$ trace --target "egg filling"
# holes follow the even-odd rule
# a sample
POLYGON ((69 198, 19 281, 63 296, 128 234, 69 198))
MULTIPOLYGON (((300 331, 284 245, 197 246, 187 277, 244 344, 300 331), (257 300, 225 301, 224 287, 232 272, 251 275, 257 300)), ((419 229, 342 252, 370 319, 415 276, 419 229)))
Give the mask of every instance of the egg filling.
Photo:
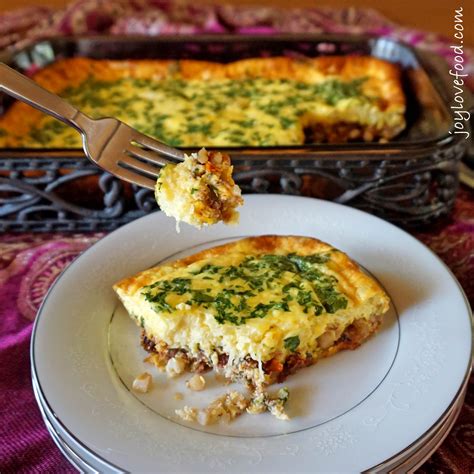
POLYGON ((282 380, 289 374, 341 349, 357 347, 380 326, 382 314, 388 310, 388 298, 376 283, 362 272, 341 252, 314 239, 270 236, 245 239, 201 254, 189 263, 185 260, 146 271, 136 277, 120 283, 114 287, 131 316, 143 328, 142 345, 155 355, 155 365, 164 366, 170 358, 179 357, 190 370, 201 372, 211 369, 221 371, 230 379, 243 381, 256 387, 282 380))

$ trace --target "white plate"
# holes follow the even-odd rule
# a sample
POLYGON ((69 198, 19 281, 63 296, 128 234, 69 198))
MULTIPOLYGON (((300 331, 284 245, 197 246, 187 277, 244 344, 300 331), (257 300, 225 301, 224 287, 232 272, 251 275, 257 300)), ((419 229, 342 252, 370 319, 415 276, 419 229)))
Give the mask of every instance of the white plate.
POLYGON ((33 380, 33 389, 43 420, 48 431, 61 452, 72 465, 81 472, 86 473, 106 473, 115 474, 124 472, 118 469, 115 469, 110 465, 101 460, 83 446, 77 443, 71 435, 65 431, 63 427, 58 422, 45 404, 45 403, 34 379, 33 380))
MULTIPOLYGON (((58 280, 46 298, 36 322, 32 342, 32 368, 45 401, 58 422, 81 445, 106 461, 126 470, 163 472, 176 471, 238 472, 339 471, 360 471, 379 464, 404 450, 426 433, 451 405, 468 372, 471 350, 471 328, 469 307, 457 282, 440 260, 414 238, 384 221, 351 208, 312 199, 273 195, 246 196, 240 224, 234 227, 220 225, 200 231, 183 225, 180 235, 175 233, 174 222, 160 213, 151 214, 114 232, 93 246, 72 264, 58 280), (110 338, 115 367, 111 361, 108 342, 110 322, 118 303, 110 286, 117 280, 182 252, 188 253, 217 240, 268 233, 303 235, 318 237, 345 251, 376 277, 388 291, 396 308, 386 320, 383 331, 356 351, 341 353, 299 373, 287 381, 293 389, 289 410, 295 417, 289 422, 278 422, 269 416, 245 416, 232 425, 215 427, 209 433, 169 420, 175 402, 160 379, 153 391, 138 399, 126 387, 141 362, 136 330, 118 310, 111 327, 110 338), (121 342, 130 357, 118 359, 116 346, 121 342)), ((184 402, 204 401, 202 393, 184 402)))
MULTIPOLYGON (((421 466, 439 446, 450 431, 462 407, 467 387, 468 377, 452 407, 445 414, 422 438, 405 450, 400 457, 390 459, 387 463, 377 466, 376 472, 389 472, 400 473, 411 472, 414 466, 421 466)), ((96 458, 93 453, 76 442, 60 425, 46 406, 41 394, 37 389, 37 384, 33 379, 33 389, 46 426, 53 439, 67 459, 79 470, 83 472, 106 472, 115 474, 118 470, 96 458)))

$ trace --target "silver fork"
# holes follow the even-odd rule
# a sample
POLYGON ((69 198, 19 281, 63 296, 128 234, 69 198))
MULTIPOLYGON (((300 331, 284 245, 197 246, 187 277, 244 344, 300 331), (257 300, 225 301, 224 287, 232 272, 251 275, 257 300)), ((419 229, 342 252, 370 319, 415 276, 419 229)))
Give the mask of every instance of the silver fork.
POLYGON ((77 129, 82 134, 83 148, 86 156, 102 169, 124 180, 153 190, 161 167, 175 160, 184 160, 184 153, 159 141, 141 133, 115 118, 92 119, 58 96, 46 90, 30 79, 4 64, 0 62, 0 90, 5 93, 36 108, 77 129))

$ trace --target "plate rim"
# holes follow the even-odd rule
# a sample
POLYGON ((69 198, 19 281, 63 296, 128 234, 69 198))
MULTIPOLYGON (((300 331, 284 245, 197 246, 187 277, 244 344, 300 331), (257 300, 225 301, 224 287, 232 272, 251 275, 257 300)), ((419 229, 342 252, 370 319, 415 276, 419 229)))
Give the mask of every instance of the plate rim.
MULTIPOLYGON (((381 469, 388 469, 397 468, 399 464, 393 466, 389 465, 397 458, 401 457, 402 463, 414 457, 418 451, 425 447, 425 442, 416 450, 410 458, 404 459, 402 454, 407 451, 411 450, 414 445, 418 443, 429 434, 431 437, 435 437, 440 433, 446 422, 450 417, 456 406, 460 401, 464 402, 468 384, 469 374, 464 381, 452 403, 434 424, 421 436, 402 451, 383 462, 377 465, 371 467, 364 472, 378 471, 381 469), (442 423, 434 433, 430 433, 435 425, 442 423)), ((43 419, 48 417, 48 413, 69 436, 77 442, 77 438, 71 434, 69 430, 65 428, 61 421, 52 410, 40 389, 38 382, 35 379, 33 389, 36 401, 40 407, 43 419)), ((124 470, 103 459, 89 448, 78 442, 79 446, 90 455, 109 467, 120 471, 124 470)), ((462 405, 457 408, 458 412, 452 424, 446 432, 446 437, 461 413, 462 405)), ((45 423, 48 431, 50 431, 46 422, 45 423)), ((61 438, 63 442, 67 444, 67 442, 61 438)), ((431 453, 424 461, 430 457, 431 453)), ((51 423, 49 418, 47 422, 51 423)), ((469 373, 472 373, 470 368, 469 373)))
MULTIPOLYGON (((431 443, 433 439, 443 432, 444 438, 448 435, 459 416, 462 409, 467 390, 468 380, 466 380, 462 387, 461 393, 456 398, 455 404, 450 408, 449 413, 446 413, 446 419, 441 423, 438 421, 439 426, 436 427, 436 430, 430 429, 428 433, 423 436, 430 436, 430 439, 422 444, 407 458, 401 458, 394 467, 388 464, 381 466, 375 466, 363 472, 368 473, 375 469, 397 469, 401 465, 414 459, 418 452, 425 447, 427 443, 431 443), (444 429, 448 421, 451 425, 448 429, 444 429), (453 414, 456 413, 453 421, 453 414), (462 405, 458 406, 461 401, 462 405)), ((40 411, 44 420, 46 416, 47 421, 46 425, 49 433, 48 422, 54 430, 56 435, 60 437, 63 442, 71 449, 75 448, 68 444, 68 442, 62 438, 62 434, 58 430, 53 424, 51 418, 57 421, 53 414, 49 414, 43 405, 41 394, 38 394, 36 386, 34 384, 33 388, 36 400, 40 406, 40 411)), ((423 460, 424 463, 433 453, 432 451, 431 454, 427 455, 423 460)), ((89 455, 93 456, 96 454, 87 449, 89 455)), ((78 453, 75 454, 80 457, 78 453)))

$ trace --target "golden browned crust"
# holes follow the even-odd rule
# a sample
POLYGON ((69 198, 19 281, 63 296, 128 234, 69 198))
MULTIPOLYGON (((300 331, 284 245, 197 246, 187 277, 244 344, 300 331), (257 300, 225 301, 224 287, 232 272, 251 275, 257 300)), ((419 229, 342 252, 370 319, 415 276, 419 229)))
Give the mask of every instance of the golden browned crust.
POLYGON ((400 87, 400 70, 396 65, 373 57, 363 56, 327 56, 305 60, 283 57, 246 59, 225 64, 192 60, 97 60, 79 57, 60 60, 37 72, 33 77, 36 82, 54 92, 58 93, 66 87, 78 86, 89 77, 109 81, 125 78, 160 79, 176 76, 185 79, 236 79, 260 77, 279 79, 292 79, 302 82, 313 82, 316 73, 320 76, 336 76, 346 81, 361 77, 384 82, 384 86, 390 85, 390 102, 405 104, 404 94, 400 87))
MULTIPOLYGON (((371 95, 378 97, 377 104, 382 111, 390 110, 399 111, 403 116, 405 105, 405 99, 401 84, 399 68, 395 65, 376 58, 365 56, 328 56, 310 59, 296 59, 283 57, 246 59, 226 64, 191 60, 96 60, 78 57, 60 60, 39 71, 33 76, 34 80, 47 89, 58 94, 67 87, 76 87, 89 77, 105 81, 111 81, 127 77, 149 79, 160 79, 172 77, 207 80, 218 79, 239 79, 253 77, 262 77, 272 79, 291 79, 302 82, 313 82, 315 78, 336 76, 343 81, 348 81, 362 77, 366 78, 363 88, 371 91, 371 95)), ((17 146, 15 140, 29 132, 41 118, 42 113, 21 102, 16 102, 0 119, 0 128, 13 137, 5 139, 8 146, 17 146)), ((352 125, 349 131, 338 133, 330 141, 346 140, 363 137, 367 142, 378 135, 374 131, 365 137, 363 133, 352 132, 352 125)), ((400 131, 398 126, 395 130, 384 130, 382 134, 383 138, 389 138, 400 131)))

